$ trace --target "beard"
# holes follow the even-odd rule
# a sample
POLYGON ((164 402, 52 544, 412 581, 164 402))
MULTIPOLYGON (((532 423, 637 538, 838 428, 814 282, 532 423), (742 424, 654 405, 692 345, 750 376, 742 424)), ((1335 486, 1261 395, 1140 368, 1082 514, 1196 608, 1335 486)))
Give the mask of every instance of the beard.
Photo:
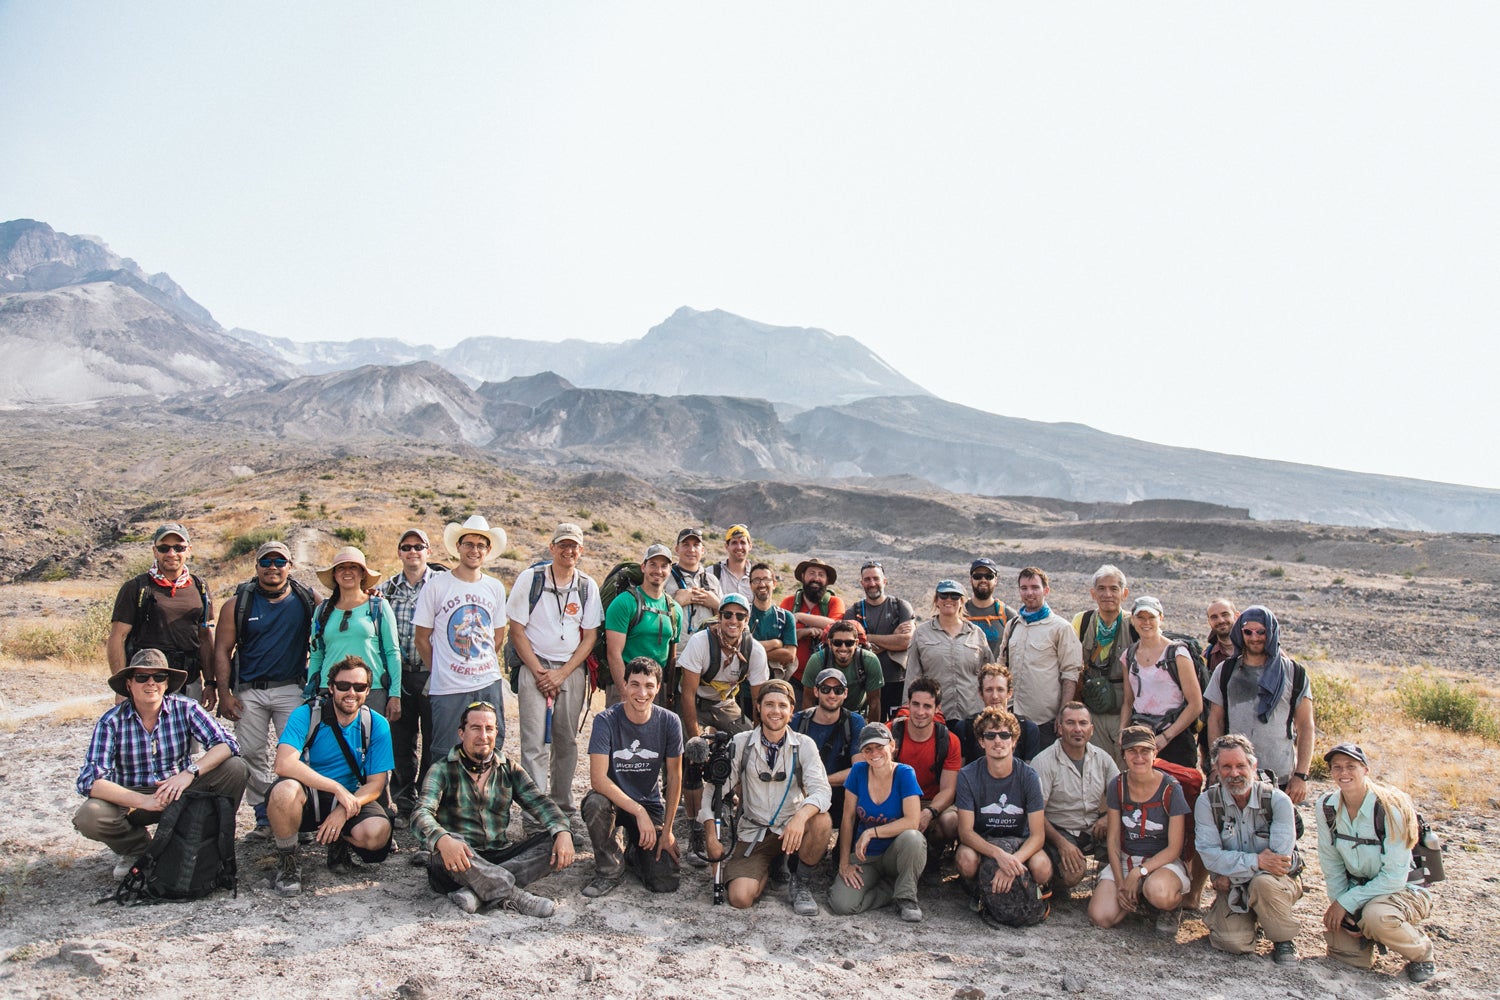
POLYGON ((988 602, 993 596, 995 588, 994 581, 981 581, 971 580, 971 586, 975 601, 981 604, 988 602))
POLYGON ((804 582, 802 586, 804 598, 810 603, 819 603, 826 589, 826 585, 821 581, 813 580, 809 580, 804 582))

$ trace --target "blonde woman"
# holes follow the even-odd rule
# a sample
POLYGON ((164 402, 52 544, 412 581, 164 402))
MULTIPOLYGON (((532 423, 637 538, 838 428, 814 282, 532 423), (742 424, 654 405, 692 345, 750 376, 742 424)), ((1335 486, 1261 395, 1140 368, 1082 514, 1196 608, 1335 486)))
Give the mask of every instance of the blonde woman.
POLYGON ((1156 735, 1156 753, 1163 759, 1190 769, 1198 765, 1198 750, 1192 729, 1202 713, 1203 698, 1193 661, 1186 645, 1169 639, 1164 633, 1162 604, 1155 597, 1143 596, 1134 601, 1131 623, 1140 637, 1121 654, 1125 682, 1120 717, 1122 727, 1136 724, 1149 726, 1156 735))
POLYGON ((883 723, 870 723, 861 730, 858 742, 860 759, 852 764, 844 783, 845 797, 839 845, 839 873, 830 890, 829 905, 834 914, 849 915, 880 907, 895 899, 901 920, 920 923, 923 915, 917 900, 917 884, 927 860, 927 841, 918 828, 921 809, 921 788, 910 765, 895 763, 892 733, 883 723))
POLYGON ((1336 788, 1319 799, 1316 815, 1319 859, 1330 903, 1322 917, 1328 956, 1360 968, 1372 968, 1376 943, 1407 959, 1406 974, 1413 983, 1426 982, 1436 974, 1433 944, 1418 926, 1431 912, 1431 894, 1424 888, 1406 881, 1420 830, 1414 804, 1405 792, 1369 781, 1369 760, 1360 746, 1342 742, 1323 755, 1336 788), (1377 834, 1376 809, 1383 813, 1384 838, 1377 834))

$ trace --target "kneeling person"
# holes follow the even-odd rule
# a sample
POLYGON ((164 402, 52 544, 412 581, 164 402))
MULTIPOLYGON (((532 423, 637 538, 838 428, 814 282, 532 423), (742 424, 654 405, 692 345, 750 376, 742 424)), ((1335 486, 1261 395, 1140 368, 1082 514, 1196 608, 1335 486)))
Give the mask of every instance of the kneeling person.
POLYGON ((582 801, 581 810, 593 848, 596 875, 582 891, 587 898, 604 896, 620 884, 627 859, 650 892, 676 892, 680 882, 677 847, 668 817, 676 814, 682 783, 683 734, 679 716, 655 703, 662 679, 661 666, 648 657, 636 657, 627 664, 623 699, 595 716, 589 747, 591 790, 582 801), (617 836, 621 828, 627 835, 628 851, 622 852, 617 836))
POLYGON ((1052 879, 1053 867, 1043 848, 1046 837, 1043 794, 1036 771, 1013 755, 1021 728, 1011 712, 989 707, 977 716, 974 727, 985 756, 960 770, 957 783, 958 847, 956 857, 957 870, 985 911, 998 922, 1020 927, 1044 921, 1048 911, 1041 888, 1052 879))
POLYGON ((84 837, 107 844, 117 855, 113 877, 124 879, 138 856, 146 851, 152 836, 146 827, 158 821, 164 809, 188 790, 216 794, 232 799, 236 810, 250 773, 234 740, 195 699, 174 694, 187 683, 187 671, 169 666, 165 653, 149 648, 138 651, 128 664, 108 678, 110 688, 125 699, 105 713, 97 723, 75 787, 87 799, 74 816, 73 825, 84 837), (196 762, 189 756, 193 738, 207 749, 196 762))
POLYGON ((365 702, 371 686, 371 669, 360 657, 348 656, 334 664, 328 673, 329 697, 318 708, 315 701, 299 707, 291 715, 278 743, 274 769, 278 777, 267 797, 267 815, 279 857, 271 888, 283 896, 295 895, 301 891, 300 867, 296 856, 299 832, 315 832, 316 841, 328 847, 327 865, 333 871, 347 871, 352 865, 351 850, 366 862, 379 863, 390 853, 392 827, 389 815, 379 801, 395 763, 388 721, 382 714, 370 711, 365 702))
POLYGON ((733 789, 740 788, 736 840, 725 850, 718 837, 711 798, 707 797, 699 816, 704 825, 710 863, 727 862, 722 872, 731 905, 747 909, 763 894, 767 883, 774 854, 795 855, 801 864, 790 874, 789 893, 794 910, 801 915, 816 915, 818 911, 812 897, 809 876, 802 869, 818 866, 827 851, 833 826, 828 811, 832 793, 816 744, 810 737, 788 729, 796 702, 795 688, 786 681, 774 679, 761 686, 758 702, 760 726, 733 737, 733 768, 723 790, 726 801, 733 789))
POLYGON ((430 769, 413 817, 413 828, 429 854, 427 869, 430 886, 466 912, 474 913, 483 905, 499 905, 528 916, 549 917, 554 911, 553 901, 524 891, 523 886, 572 863, 574 853, 568 821, 552 799, 542 793, 525 771, 495 751, 500 732, 496 707, 485 701, 467 705, 460 717, 459 744, 430 769), (518 844, 510 845, 506 833, 513 801, 546 829, 518 844))

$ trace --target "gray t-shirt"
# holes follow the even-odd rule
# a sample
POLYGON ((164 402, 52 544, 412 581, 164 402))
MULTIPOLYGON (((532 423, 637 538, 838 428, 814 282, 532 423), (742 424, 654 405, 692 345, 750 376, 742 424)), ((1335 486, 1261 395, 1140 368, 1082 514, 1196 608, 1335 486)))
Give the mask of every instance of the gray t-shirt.
MULTIPOLYGON (((1287 719, 1293 705, 1309 695, 1309 682, 1305 676, 1301 690, 1294 693, 1290 679, 1284 686, 1280 699, 1269 714, 1266 724, 1260 722, 1255 712, 1263 667, 1250 667, 1239 663, 1229 676, 1225 732, 1244 734, 1255 747, 1259 767, 1274 771, 1280 784, 1289 779, 1295 769, 1296 760, 1295 727, 1291 739, 1287 734, 1287 719)), ((1209 702, 1224 705, 1221 689, 1221 676, 1227 661, 1215 669, 1204 694, 1209 702)))
POLYGON ((661 788, 666 759, 682 756, 684 744, 680 718, 668 710, 653 704, 650 719, 639 726, 628 718, 623 704, 615 704, 595 716, 588 749, 589 754, 606 754, 609 758, 609 776, 629 797, 645 806, 655 821, 661 821, 664 808, 661 788))
MULTIPOLYGON (((843 619, 858 621, 869 635, 893 635, 899 626, 914 619, 915 615, 910 602, 888 595, 880 605, 874 605, 863 599, 848 604, 843 619)), ((895 653, 882 650, 877 652, 880 661, 885 682, 891 683, 905 680, 906 650, 895 653)))
POLYGON ((956 789, 956 808, 974 812, 974 830, 986 838, 1016 837, 1024 839, 1030 835, 1029 814, 1044 811, 1044 800, 1037 772, 1025 762, 1014 759, 1011 774, 1004 778, 996 778, 989 773, 987 761, 982 758, 965 766, 958 774, 956 789))
MULTIPOLYGON (((1167 848, 1169 839, 1169 816, 1188 815, 1191 811, 1181 787, 1173 777, 1163 774, 1156 790, 1149 800, 1143 802, 1129 801, 1122 808, 1121 793, 1122 783, 1129 780, 1123 775, 1108 783, 1106 793, 1106 803, 1109 809, 1121 810, 1123 829, 1122 853, 1137 857, 1148 858, 1167 848)), ((1130 795, 1127 787, 1124 794, 1130 795)))

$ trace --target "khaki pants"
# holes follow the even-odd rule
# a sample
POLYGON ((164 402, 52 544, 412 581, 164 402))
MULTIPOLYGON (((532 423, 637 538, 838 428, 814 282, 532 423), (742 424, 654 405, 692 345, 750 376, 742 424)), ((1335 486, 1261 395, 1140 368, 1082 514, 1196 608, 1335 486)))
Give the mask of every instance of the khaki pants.
MULTIPOLYGON (((517 678, 517 693, 519 705, 521 755, 522 765, 535 784, 568 816, 574 811, 573 780, 578 758, 577 730, 587 694, 587 668, 582 665, 567 677, 554 701, 550 743, 546 742, 546 699, 537 689, 535 677, 527 667, 521 666, 517 678)), ((563 665, 554 661, 541 660, 551 671, 563 665)))
MULTIPOLYGON (((75 813, 73 821, 76 830, 85 838, 103 843, 116 853, 128 858, 134 858, 145 852, 150 843, 151 833, 146 827, 156 824, 162 815, 160 811, 127 808, 90 796, 75 813)), ((242 757, 231 757, 210 771, 199 775, 189 786, 188 790, 219 795, 229 798, 237 810, 249 775, 249 768, 242 757)), ((133 791, 149 794, 155 790, 149 787, 133 787, 133 791)))
POLYGON ((1263 873, 1253 876, 1247 886, 1249 912, 1230 912, 1229 905, 1231 891, 1219 892, 1204 920, 1209 930, 1211 944, 1217 949, 1233 954, 1247 954, 1253 952, 1257 925, 1264 930, 1266 937, 1274 943, 1294 940, 1301 929, 1300 923, 1293 912, 1293 906, 1303 893, 1300 881, 1289 877, 1263 873))
POLYGON ((249 806, 264 804, 267 791, 276 779, 273 768, 275 747, 291 713, 304 702, 301 686, 295 683, 262 689, 245 686, 235 692, 241 703, 241 717, 233 726, 242 757, 248 765, 249 775, 245 798, 249 806))
POLYGON ((1121 715, 1117 713, 1107 715, 1093 714, 1092 718, 1094 727, 1090 742, 1111 755, 1116 765, 1122 772, 1126 769, 1118 743, 1121 715))
POLYGON ((1341 928, 1333 933, 1324 932, 1329 957, 1359 968, 1370 969, 1374 963, 1374 943, 1382 944, 1408 961, 1431 961, 1433 954, 1432 943, 1417 925, 1431 913, 1431 898, 1426 894, 1404 889, 1396 893, 1371 900, 1362 909, 1359 921, 1361 936, 1356 936, 1341 928))
POLYGON ((836 873, 829 894, 829 908, 838 915, 850 915, 885 906, 893 899, 917 900, 918 879, 927 861, 927 843, 920 831, 908 830, 897 836, 882 854, 859 864, 862 877, 862 887, 857 889, 850 886, 836 873))

